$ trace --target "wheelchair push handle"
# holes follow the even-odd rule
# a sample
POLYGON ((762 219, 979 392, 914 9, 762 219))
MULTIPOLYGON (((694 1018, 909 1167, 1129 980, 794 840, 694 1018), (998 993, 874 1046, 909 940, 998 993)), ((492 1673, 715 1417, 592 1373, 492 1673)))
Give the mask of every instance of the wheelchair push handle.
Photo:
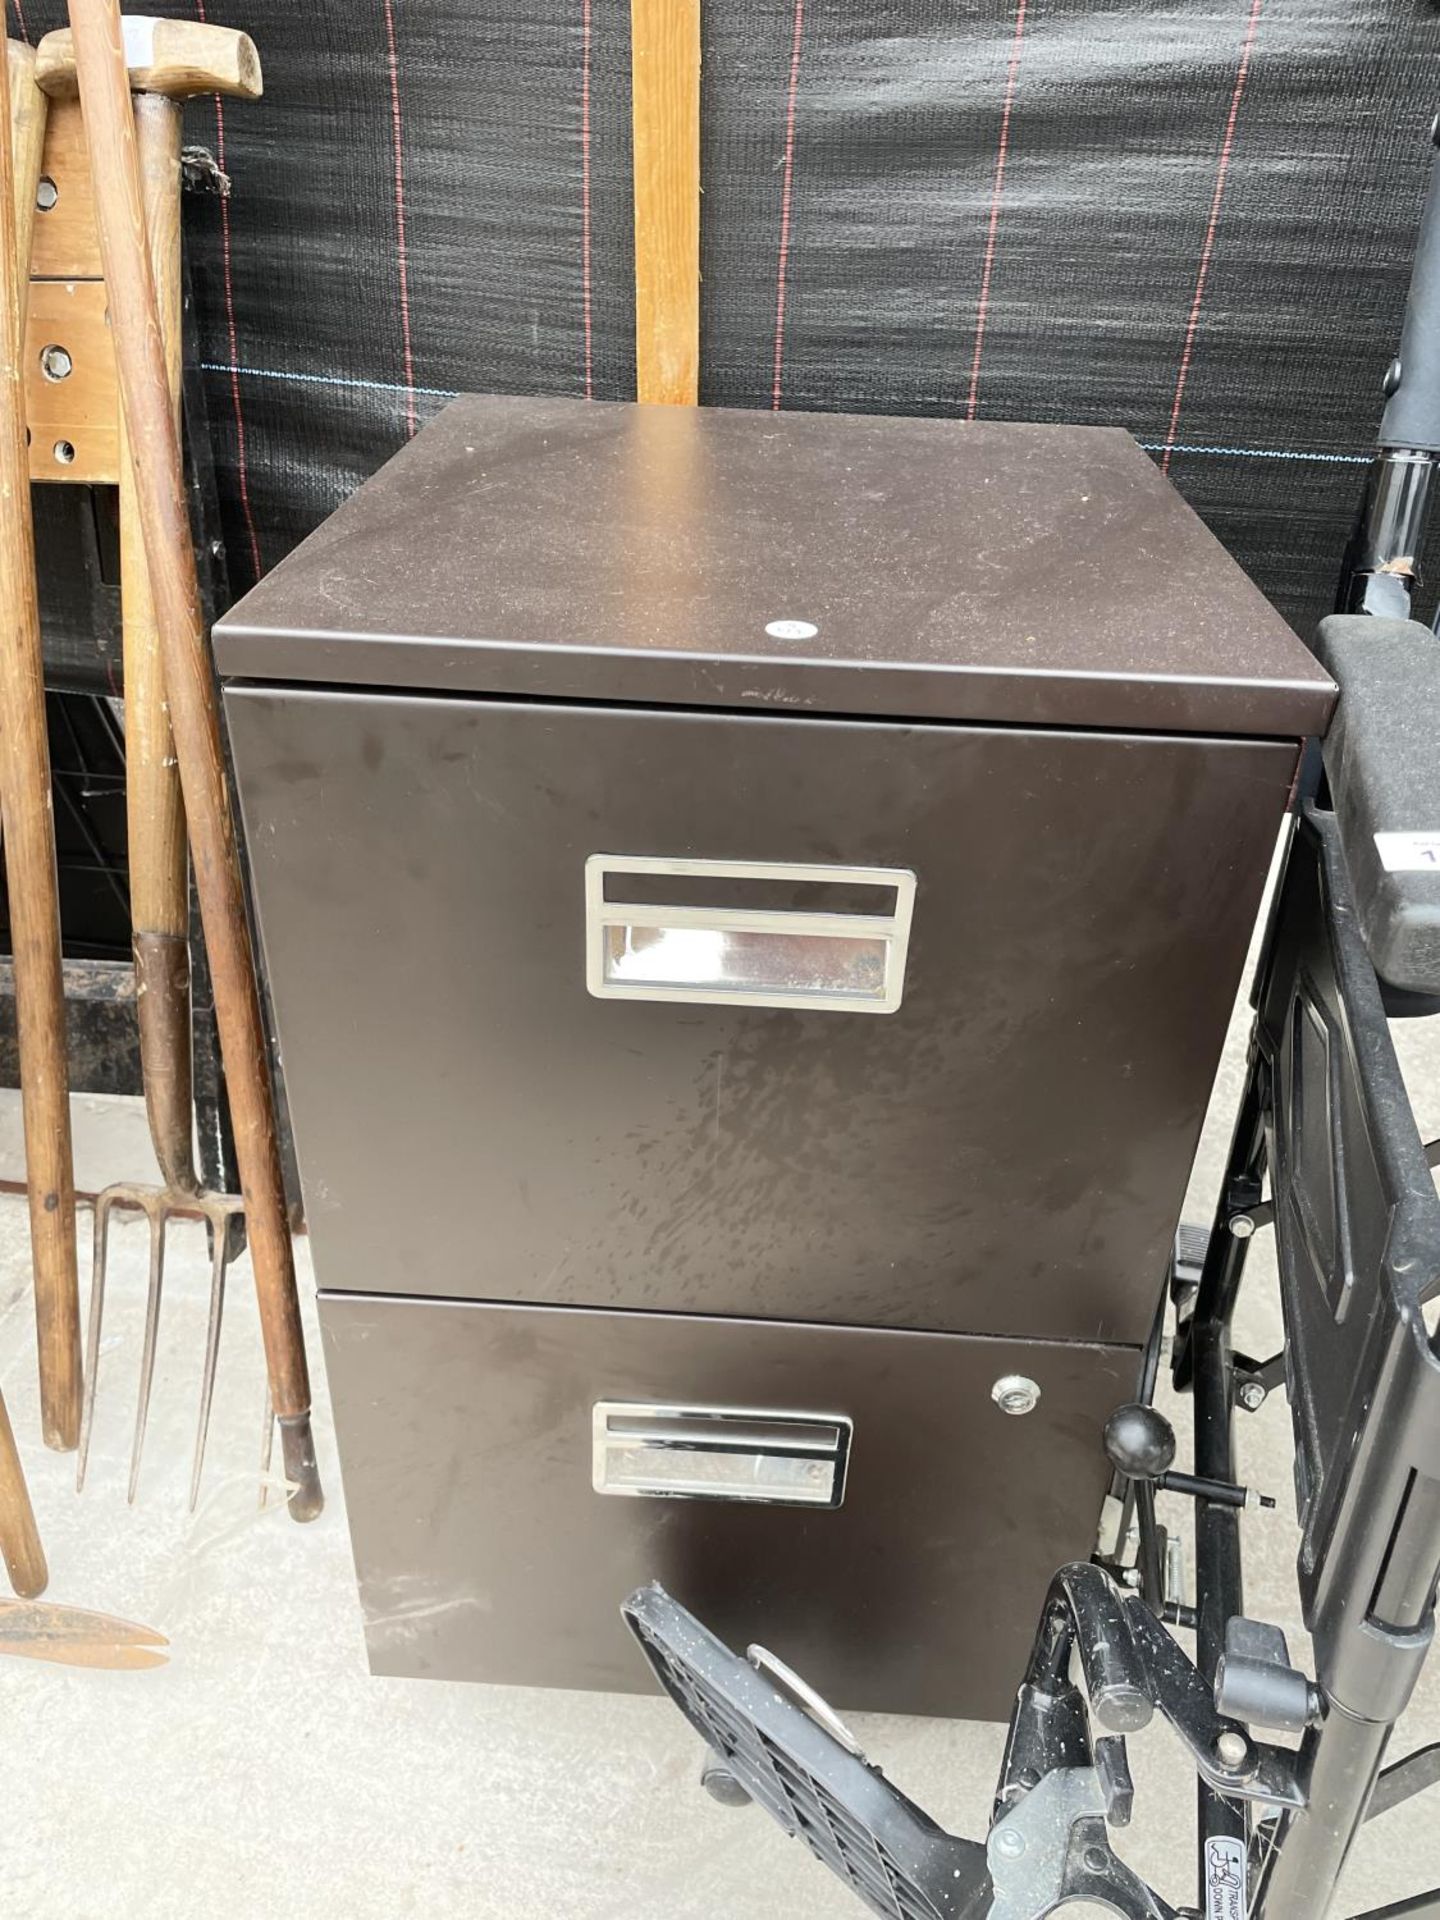
POLYGON ((1334 610, 1342 614, 1365 614, 1399 622, 1410 619, 1430 510, 1433 474, 1440 461, 1440 153, 1437 149, 1440 115, 1430 131, 1430 176, 1415 249, 1399 351, 1383 382, 1386 398, 1375 456, 1369 467, 1357 521, 1342 563, 1334 610))
POLYGON ((1440 153, 1437 149, 1440 123, 1439 115, 1431 129, 1430 176, 1412 268, 1399 351, 1388 372, 1385 384, 1387 398, 1378 441, 1386 449, 1413 449, 1440 455, 1440 153))

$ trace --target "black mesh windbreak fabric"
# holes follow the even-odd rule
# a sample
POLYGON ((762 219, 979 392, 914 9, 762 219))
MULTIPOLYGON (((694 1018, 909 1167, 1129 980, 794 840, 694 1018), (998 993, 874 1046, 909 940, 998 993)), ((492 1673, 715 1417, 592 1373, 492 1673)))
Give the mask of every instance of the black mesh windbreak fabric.
MULTIPOLYGON (((1266 592, 1303 629, 1327 606, 1380 407, 1379 381, 1396 339, 1440 86, 1440 19, 1413 0, 704 0, 702 397, 706 403, 1076 421, 1126 426, 1146 444, 1266 592)), ((266 67, 263 102, 193 105, 186 138, 214 147, 235 182, 230 202, 195 196, 187 210, 231 577, 237 592, 290 549, 456 389, 630 396, 633 385, 628 0, 210 0, 208 18, 252 31, 266 67)), ((61 0, 10 0, 11 28, 32 39, 63 19, 61 0)))

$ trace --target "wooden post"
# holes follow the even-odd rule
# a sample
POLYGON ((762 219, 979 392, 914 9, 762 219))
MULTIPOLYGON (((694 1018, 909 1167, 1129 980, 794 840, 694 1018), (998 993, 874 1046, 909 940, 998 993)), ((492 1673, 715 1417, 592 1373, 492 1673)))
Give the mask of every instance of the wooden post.
POLYGON ((632 107, 633 119, 637 398, 645 402, 694 405, 698 399, 699 319, 700 155, 699 142, 700 0, 632 0, 632 107))
MULTIPOLYGON (((28 260, 20 258, 16 195, 34 205, 40 155, 27 100, 19 101, 21 134, 17 142, 9 89, 17 67, 11 54, 0 84, 0 448, 0 781, 12 939, 44 1440, 50 1447, 67 1452, 78 1444, 81 1403, 81 1368, 75 1215, 53 811, 31 517, 21 316, 28 284, 28 260), (19 156, 34 173, 22 181, 14 163, 19 156)), ((24 83, 32 86, 33 56, 19 65, 24 83)))
POLYGON ((44 40, 36 49, 35 77, 49 104, 40 172, 48 184, 48 208, 36 216, 30 261, 29 314, 26 338, 26 390, 31 481, 46 484, 116 486, 120 480, 118 395, 107 302, 95 228, 88 156, 78 98, 57 98, 46 84, 44 40), (41 361, 42 350, 51 343, 65 348, 72 370, 59 382, 46 377, 41 361))

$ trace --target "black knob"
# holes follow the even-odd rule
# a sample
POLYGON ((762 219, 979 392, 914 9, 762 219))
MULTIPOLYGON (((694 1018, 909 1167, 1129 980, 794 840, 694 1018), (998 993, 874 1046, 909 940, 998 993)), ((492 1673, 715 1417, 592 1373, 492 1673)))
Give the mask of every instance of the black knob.
POLYGON ((1103 1436, 1107 1456, 1119 1473, 1133 1480, 1153 1481, 1168 1471, 1175 1457, 1176 1437, 1169 1420, 1154 1407, 1135 1403, 1118 1407, 1107 1420, 1103 1436))

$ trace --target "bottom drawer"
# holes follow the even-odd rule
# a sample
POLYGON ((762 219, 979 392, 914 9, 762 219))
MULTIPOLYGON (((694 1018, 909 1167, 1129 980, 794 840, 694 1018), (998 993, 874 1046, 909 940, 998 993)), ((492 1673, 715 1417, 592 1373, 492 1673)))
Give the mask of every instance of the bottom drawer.
POLYGON ((621 1600, 654 1577, 731 1643, 764 1642, 840 1707, 1006 1719, 1050 1574, 1060 1563, 1091 1554, 1107 1472, 1099 1435, 1108 1413, 1135 1390, 1135 1349, 777 1322, 322 1294, 321 1317, 372 1671, 379 1674, 631 1691, 646 1689, 646 1670, 618 1616, 621 1600), (1040 1387, 1039 1404, 1022 1418, 1002 1412, 991 1397, 996 1379, 1017 1373, 1040 1387), (595 1488, 597 1447, 604 1477, 618 1484, 709 1486, 711 1497, 613 1496, 595 1488), (805 1502, 770 1505, 756 1490, 805 1502))

